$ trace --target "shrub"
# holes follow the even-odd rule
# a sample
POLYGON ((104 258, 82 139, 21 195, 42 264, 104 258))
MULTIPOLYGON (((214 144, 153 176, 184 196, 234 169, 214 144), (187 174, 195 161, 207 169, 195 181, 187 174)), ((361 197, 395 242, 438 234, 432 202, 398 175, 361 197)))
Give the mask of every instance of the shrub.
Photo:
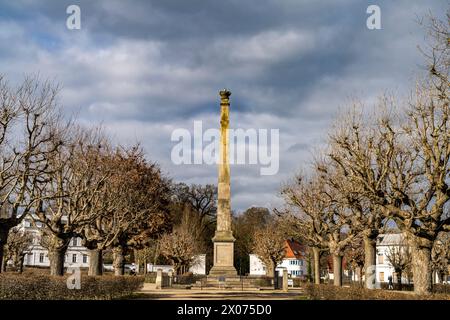
POLYGON ((450 296, 450 284, 434 284, 433 287, 433 292, 436 293, 449 294, 450 296))
POLYGON ((395 292, 377 289, 375 290, 370 290, 356 286, 348 287, 340 287, 323 284, 319 285, 311 284, 307 284, 304 286, 305 292, 310 299, 315 300, 413 300, 426 299, 450 300, 450 295, 438 294, 433 294, 425 296, 420 296, 410 293, 395 292))
POLYGON ((29 275, 7 274, 0 274, 0 300, 65 300, 114 299, 121 298, 129 295, 141 288, 144 280, 143 277, 135 276, 125 276, 121 277, 109 276, 101 276, 95 277, 81 275, 81 289, 68 289, 67 284, 67 278, 70 276, 59 277, 44 275, 29 275))
MULTIPOLYGON (((413 291, 414 289, 414 288, 413 284, 402 284, 400 290, 400 285, 397 283, 393 283, 393 286, 394 290, 401 291, 413 291)), ((389 289, 389 285, 390 284, 382 282, 384 283, 381 283, 381 289, 387 290, 389 289)))

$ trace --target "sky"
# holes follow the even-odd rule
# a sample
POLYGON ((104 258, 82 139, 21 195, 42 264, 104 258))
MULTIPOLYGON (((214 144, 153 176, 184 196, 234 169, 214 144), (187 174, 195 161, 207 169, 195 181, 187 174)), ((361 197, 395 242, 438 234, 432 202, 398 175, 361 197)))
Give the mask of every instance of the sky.
POLYGON ((422 1, 418 0, 375 1, 351 0, 238 0, 218 1, 196 0, 132 1, 0 0, 0 72, 11 84, 19 83, 26 74, 36 74, 61 84, 59 102, 68 116, 75 115, 79 122, 87 126, 102 125, 116 143, 128 145, 140 142, 150 160, 158 162, 165 173, 176 181, 188 183, 217 183, 217 167, 213 165, 176 165, 171 159, 171 152, 176 143, 170 140, 174 130, 182 128, 193 132, 194 121, 202 121, 204 128, 218 128, 220 112, 218 91, 226 87, 231 91, 230 128, 279 130, 279 172, 274 175, 260 175, 260 165, 231 165, 231 208, 238 212, 252 206, 278 207, 283 204, 278 191, 300 170, 308 170, 315 154, 326 142, 328 132, 336 116, 348 106, 352 97, 357 97, 369 106, 374 105, 377 97, 386 92, 406 97, 425 61, 416 46, 424 44, 425 33, 416 20, 430 12, 441 17, 450 5, 447 0, 422 1), (368 5, 379 5, 381 12, 381 30, 369 30, 366 25, 368 5), (79 5, 81 12, 81 30, 71 30, 66 27, 68 5, 79 5))

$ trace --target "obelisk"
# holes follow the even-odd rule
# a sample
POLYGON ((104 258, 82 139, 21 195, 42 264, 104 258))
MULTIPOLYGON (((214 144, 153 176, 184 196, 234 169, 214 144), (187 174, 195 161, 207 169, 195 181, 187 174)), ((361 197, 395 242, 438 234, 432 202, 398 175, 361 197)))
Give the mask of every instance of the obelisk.
POLYGON ((230 188, 229 144, 229 132, 228 128, 229 124, 229 99, 231 92, 226 89, 219 91, 220 97, 221 117, 220 123, 221 127, 220 134, 220 148, 218 170, 218 195, 217 218, 217 224, 215 234, 212 240, 214 244, 214 264, 210 271, 210 276, 236 276, 237 274, 234 264, 234 243, 235 239, 232 234, 231 223, 230 188))

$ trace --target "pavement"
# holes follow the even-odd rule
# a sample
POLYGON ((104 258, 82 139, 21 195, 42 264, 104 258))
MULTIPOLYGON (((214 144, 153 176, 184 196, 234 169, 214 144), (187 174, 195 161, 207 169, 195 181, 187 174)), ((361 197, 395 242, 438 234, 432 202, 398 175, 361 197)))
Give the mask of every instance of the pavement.
POLYGON ((305 299, 305 296, 301 288, 290 288, 288 292, 284 292, 280 290, 267 289, 263 290, 241 290, 219 289, 200 289, 196 288, 188 289, 174 289, 172 288, 156 289, 154 283, 144 283, 143 288, 134 294, 135 299, 150 300, 292 300, 305 299))

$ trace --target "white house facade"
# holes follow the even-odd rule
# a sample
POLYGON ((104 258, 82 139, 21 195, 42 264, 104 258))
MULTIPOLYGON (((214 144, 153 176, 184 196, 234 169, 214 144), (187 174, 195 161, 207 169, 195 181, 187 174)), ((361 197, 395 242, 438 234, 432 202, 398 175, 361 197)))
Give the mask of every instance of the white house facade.
MULTIPOLYGON (((289 277, 294 278, 299 278, 307 275, 307 262, 306 262, 304 249, 299 243, 292 240, 286 240, 285 244, 286 248, 285 257, 275 270, 280 273, 284 269, 286 269, 289 277)), ((266 275, 267 270, 265 264, 261 260, 256 254, 249 254, 250 266, 250 276, 262 276, 266 275)))
MULTIPOLYGON (((33 235, 33 241, 24 259, 24 266, 33 267, 49 267, 50 263, 48 255, 48 250, 41 245, 41 237, 40 228, 44 227, 38 221, 34 227, 30 219, 27 218, 22 221, 20 228, 24 231, 33 235)), ((71 238, 65 257, 64 265, 65 267, 84 268, 89 268, 89 254, 88 249, 82 246, 80 238, 71 238)))
MULTIPOLYGON (((376 246, 376 281, 380 283, 388 282, 390 276, 394 282, 397 282, 395 271, 393 267, 390 263, 388 258, 392 250, 406 250, 407 247, 404 235, 401 233, 395 233, 391 234, 382 234, 378 236, 376 246)), ((408 280, 406 272, 403 272, 401 281, 404 283, 408 283, 408 280)))

